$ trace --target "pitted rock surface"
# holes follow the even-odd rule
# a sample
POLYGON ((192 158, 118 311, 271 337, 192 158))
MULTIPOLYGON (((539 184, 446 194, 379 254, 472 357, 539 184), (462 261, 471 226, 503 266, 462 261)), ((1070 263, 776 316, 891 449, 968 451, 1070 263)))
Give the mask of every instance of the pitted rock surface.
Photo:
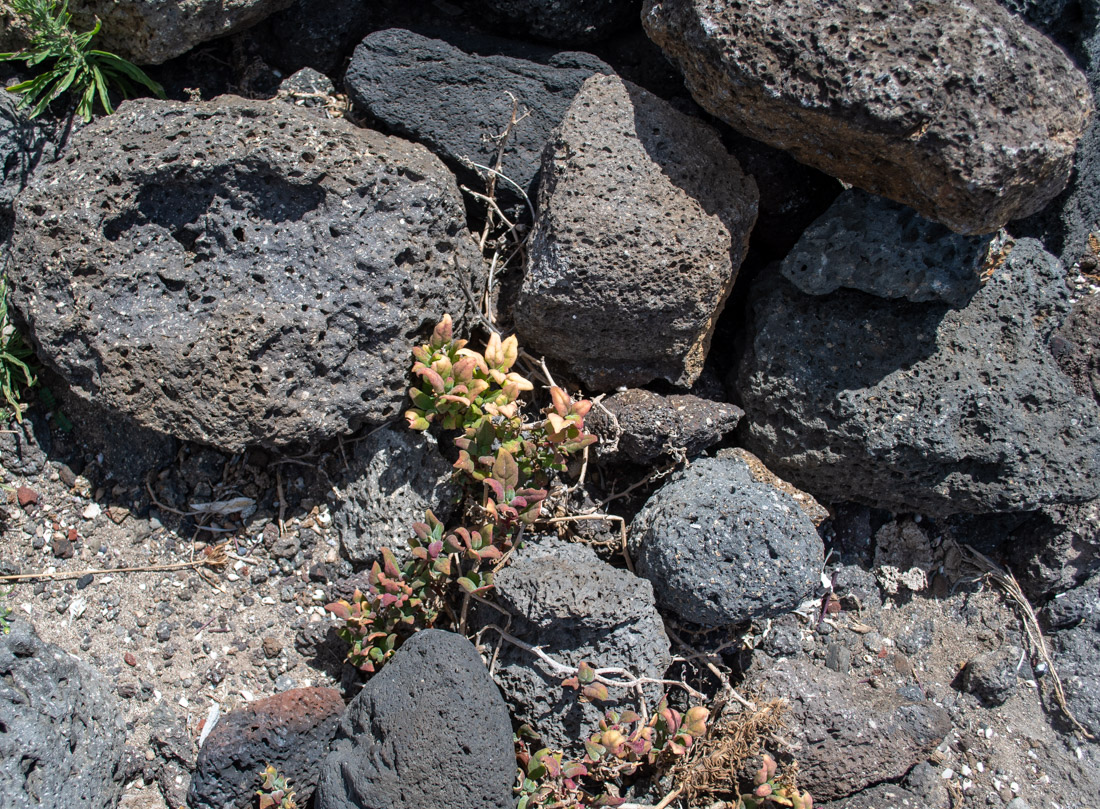
POLYGON ((755 477, 743 457, 699 458, 653 494, 634 520, 630 534, 631 552, 639 575, 653 582, 659 605, 686 620, 710 626, 719 626, 777 615, 793 609, 814 591, 825 554, 813 522, 789 494, 755 477))
MULTIPOLYGON (((553 538, 541 538, 536 542, 528 541, 495 577, 495 589, 501 604, 514 615, 510 632, 528 644, 551 650, 554 658, 571 667, 585 661, 593 665, 624 667, 638 675, 660 678, 671 664, 670 646, 650 582, 603 562, 590 547, 553 538)), ((495 673, 515 718, 536 728, 547 746, 576 751, 596 728, 606 709, 621 703, 633 705, 632 698, 612 691, 610 700, 596 704, 580 702, 575 691, 561 688, 562 674, 524 650, 502 641, 495 673)), ((479 619, 496 624, 499 614, 487 609, 479 619)), ((659 700, 661 689, 646 686, 647 700, 659 700)), ((495 637, 491 629, 483 635, 487 640, 495 637)))
POLYGON ((1063 325, 1051 340, 1051 349, 1061 369, 1070 377, 1079 393, 1091 397, 1100 405, 1100 293, 1082 295, 1074 305, 1063 325))
POLYGON ((699 377, 715 324, 741 264, 757 211, 758 191, 709 126, 687 116, 651 94, 616 77, 595 76, 585 83, 544 153, 538 216, 529 244, 527 271, 515 311, 521 341, 527 348, 561 361, 590 389, 605 390, 663 380, 688 387, 699 377))
POLYGON ((383 429, 357 443, 349 474, 351 479, 342 488, 343 496, 334 516, 334 524, 339 531, 345 556, 355 564, 369 564, 378 558, 382 547, 389 547, 401 562, 412 558, 408 546, 411 523, 425 520, 425 511, 430 509, 440 520, 447 522, 454 510, 459 492, 457 486, 451 482, 453 468, 440 453, 435 438, 429 433, 414 432, 403 427, 383 429))
POLYGON ((954 310, 943 305, 885 301, 859 292, 840 290, 827 296, 804 296, 782 278, 765 279, 754 294, 752 335, 745 345, 735 385, 746 413, 745 444, 777 474, 825 501, 856 500, 879 508, 936 515, 1033 510, 1052 503, 1085 501, 1100 495, 1100 409, 1092 399, 1079 396, 1053 359, 1047 343, 1069 307, 1062 266, 1033 239, 1020 240, 964 309, 954 310))
POLYGON ((103 25, 92 46, 115 53, 138 64, 160 64, 191 49, 202 42, 240 30, 258 22, 273 13, 293 4, 295 0, 70 0, 69 9, 73 15, 73 24, 80 32, 91 30, 97 17, 103 25))
POLYGON ((224 716, 214 728, 199 753, 189 792, 188 806, 197 809, 220 809, 251 806, 261 782, 261 773, 269 763, 291 782, 301 804, 305 806, 316 785, 322 758, 336 732, 344 704, 339 692, 331 688, 298 688, 257 701, 224 716))
POLYGON ((959 236, 944 226, 921 217, 910 207, 854 189, 842 193, 816 222, 807 229, 781 265, 781 273, 804 293, 823 296, 840 288, 857 289, 886 299, 903 298, 914 302, 940 301, 957 308, 963 308, 980 286, 980 277, 992 241, 990 237, 959 236))
POLYGON ((734 405, 688 394, 663 396, 643 389, 629 389, 605 398, 599 406, 593 408, 586 419, 586 428, 601 439, 595 448, 601 460, 623 457, 637 464, 648 464, 668 454, 682 453, 688 457, 693 457, 720 440, 723 435, 732 430, 743 415, 743 411, 734 405))
MULTIPOLYGON (((464 159, 494 167, 499 145, 493 138, 503 133, 512 117, 514 97, 517 115, 527 114, 505 141, 502 166, 504 173, 532 196, 543 149, 585 81, 595 73, 612 73, 611 68, 590 54, 552 51, 539 47, 517 48, 513 42, 486 37, 466 37, 454 44, 402 29, 389 29, 370 34, 356 47, 345 78, 350 98, 358 108, 393 131, 422 143, 445 160, 477 191, 485 185, 472 168, 463 165, 464 159), (509 55, 480 53, 503 48, 509 55)), ((518 198, 506 182, 496 183, 503 201, 516 202, 518 198)))
POLYGON ((27 318, 41 359, 65 377, 80 395, 129 414, 146 427, 234 452, 252 444, 272 446, 314 442, 391 418, 402 406, 409 345, 446 311, 459 319, 467 307, 454 274, 466 276, 483 262, 465 227, 465 211, 452 175, 424 148, 337 121, 326 121, 283 103, 250 101, 226 96, 204 103, 133 101, 75 135, 65 159, 42 169, 17 201, 12 274, 16 305, 27 318))
POLYGON ((805 660, 785 659, 750 678, 746 685, 763 697, 785 697, 791 707, 784 717, 793 739, 799 743, 799 786, 811 792, 816 803, 846 797, 869 785, 901 779, 915 764, 926 759, 952 728, 950 716, 943 708, 929 701, 910 702, 889 690, 877 690, 853 678, 805 660))
POLYGON ((474 646, 459 634, 427 629, 410 638, 349 704, 340 722, 338 735, 322 765, 315 804, 318 809, 360 809, 365 806, 392 809, 513 809, 515 802, 512 793, 516 767, 511 723, 505 703, 474 646))
POLYGON ((1066 186, 1077 141, 1086 125, 1092 100, 1084 77, 1055 44, 992 0, 962 0, 950 3, 910 0, 883 5, 870 14, 859 0, 842 0, 825 6, 808 0, 749 0, 735 3, 716 0, 646 0, 642 20, 648 34, 683 71, 688 88, 701 106, 743 133, 793 153, 796 158, 858 187, 906 204, 962 234, 989 233, 1013 219, 1038 212, 1066 186))
POLYGON ((46 807, 64 807, 68 809, 113 809, 119 804, 125 776, 122 765, 126 739, 126 730, 117 699, 101 675, 60 648, 41 641, 29 623, 14 620, 9 634, 0 636, 0 793, 4 809, 42 809, 46 807))
POLYGON ((1054 659, 1062 680, 1068 704, 1079 722, 1094 735, 1100 733, 1100 575, 1095 575, 1084 584, 1064 594, 1064 598, 1053 601, 1047 609, 1049 622, 1057 630, 1049 635, 1054 654, 1054 659))

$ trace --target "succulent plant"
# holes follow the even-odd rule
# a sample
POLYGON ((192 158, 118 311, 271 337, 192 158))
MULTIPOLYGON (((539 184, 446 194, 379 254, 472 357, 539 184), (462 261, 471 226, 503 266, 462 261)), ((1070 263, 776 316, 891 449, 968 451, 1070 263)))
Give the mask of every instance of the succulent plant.
POLYGON ((294 790, 290 789, 288 781, 285 777, 281 776, 276 768, 269 764, 261 774, 262 780, 261 789, 257 791, 258 801, 258 809, 298 809, 298 805, 294 799, 294 790))
POLYGON ((813 799, 809 792, 800 792, 793 783, 784 783, 777 775, 778 765, 770 755, 764 754, 762 767, 754 774, 754 787, 752 795, 742 795, 740 806, 744 809, 759 809, 770 806, 781 806, 796 809, 813 809, 813 799))
POLYGON ((370 570, 367 593, 356 591, 351 601, 339 600, 326 608, 344 622, 338 632, 350 645, 348 660, 365 672, 374 673, 410 633, 435 625, 452 583, 465 594, 482 595, 492 588, 492 573, 481 568, 497 561, 510 549, 523 525, 537 521, 552 473, 565 469, 565 458, 597 440, 584 432, 584 418, 592 403, 574 400, 563 389, 551 387, 551 404, 540 421, 524 423, 519 396, 534 386, 512 369, 518 357, 517 338, 491 335, 483 355, 466 347, 466 341, 454 338, 451 317, 444 315, 427 344, 415 347, 412 373, 420 382, 409 390, 413 406, 405 413, 410 428, 423 431, 433 424, 463 432, 454 442, 460 451, 454 474, 466 494, 468 522, 477 527, 459 526, 450 531, 429 511, 424 522, 414 523, 409 541, 412 560, 399 567, 391 550, 385 548, 370 570))
POLYGON ((646 722, 634 711, 607 711, 596 732, 585 742, 585 756, 578 760, 567 759, 563 752, 542 748, 531 754, 523 740, 517 738, 517 759, 519 766, 518 809, 532 809, 536 807, 590 807, 617 806, 625 802, 610 785, 623 776, 633 775, 642 768, 667 767, 676 759, 686 754, 696 738, 706 733, 709 710, 702 706, 694 706, 683 714, 669 707, 664 698, 646 722))

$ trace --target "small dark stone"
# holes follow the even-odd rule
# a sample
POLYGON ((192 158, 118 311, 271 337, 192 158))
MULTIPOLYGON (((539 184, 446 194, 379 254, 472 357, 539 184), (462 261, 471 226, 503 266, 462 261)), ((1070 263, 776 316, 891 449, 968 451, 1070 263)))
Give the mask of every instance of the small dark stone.
POLYGON ((138 688, 136 684, 132 683, 122 683, 117 686, 116 691, 119 697, 126 699, 134 698, 138 692, 138 688))
POLYGON ((851 665, 851 651, 845 646, 838 642, 833 642, 829 644, 826 653, 826 666, 831 669, 840 673, 847 673, 851 665))
POLYGON ((76 585, 78 590, 82 590, 92 584, 94 577, 92 573, 86 573, 77 579, 76 585))
POLYGON ((272 545, 270 549, 271 555, 277 559, 292 559, 301 549, 301 541, 297 532, 292 533, 288 533, 277 539, 272 545))
POLYGON ((269 659, 277 657, 282 652, 282 646, 279 641, 272 637, 265 637, 262 642, 262 649, 265 656, 269 659))
POLYGON ((168 622, 162 622, 157 625, 155 632, 155 637, 158 642, 167 642, 172 637, 172 625, 168 622))
POLYGON ((1024 658, 1023 652, 1019 647, 1008 645, 977 655, 968 661, 962 673, 962 684, 964 689, 978 697, 987 707, 994 707, 1001 705, 1015 692, 1018 678, 1018 667, 1024 658))
POLYGON ((55 536, 51 543, 51 551, 56 558, 63 559, 71 559, 74 555, 74 550, 72 541, 63 536, 55 536))

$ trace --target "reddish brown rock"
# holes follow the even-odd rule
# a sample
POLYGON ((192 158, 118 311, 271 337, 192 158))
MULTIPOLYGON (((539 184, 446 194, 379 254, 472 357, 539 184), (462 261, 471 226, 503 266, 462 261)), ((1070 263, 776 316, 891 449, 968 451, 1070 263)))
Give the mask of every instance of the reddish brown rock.
POLYGON ((29 505, 37 503, 39 499, 38 493, 34 490, 25 486, 19 486, 16 493, 18 504, 24 508, 29 505))
POLYGON ((248 805, 260 783, 260 773, 269 763, 287 778, 297 793, 299 805, 306 806, 316 784, 320 762, 328 745, 335 733, 344 704, 337 690, 329 688, 298 688, 258 701, 226 715, 211 732, 199 754, 189 793, 188 806, 194 809, 216 809, 248 805))

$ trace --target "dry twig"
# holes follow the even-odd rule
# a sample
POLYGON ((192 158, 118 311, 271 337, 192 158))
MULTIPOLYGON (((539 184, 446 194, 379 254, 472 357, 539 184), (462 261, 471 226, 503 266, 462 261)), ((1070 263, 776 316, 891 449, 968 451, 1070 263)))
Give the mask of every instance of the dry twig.
POLYGON ((1047 665, 1048 669, 1048 678, 1057 704, 1077 734, 1086 739, 1091 740, 1095 738, 1077 719, 1068 706, 1061 680, 1057 672, 1054 661, 1048 649, 1035 612, 1012 573, 969 545, 960 546, 970 557, 968 561, 1002 589, 1017 609, 1025 631, 1025 637, 1029 653, 1047 665))

